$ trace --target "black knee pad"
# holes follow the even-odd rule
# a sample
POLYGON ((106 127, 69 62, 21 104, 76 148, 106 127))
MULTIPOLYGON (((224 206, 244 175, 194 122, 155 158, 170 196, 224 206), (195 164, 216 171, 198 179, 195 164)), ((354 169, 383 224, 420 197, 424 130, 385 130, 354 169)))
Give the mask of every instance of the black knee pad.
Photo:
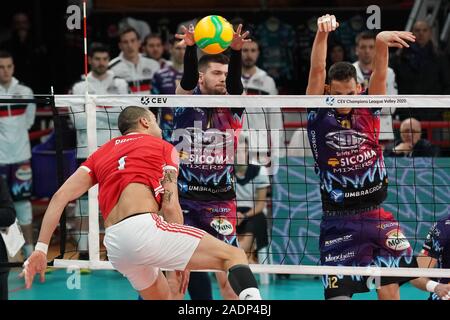
POLYGON ((237 295, 238 295, 244 290, 248 288, 258 288, 256 280, 253 274, 248 265, 239 264, 234 266, 229 269, 228 279, 231 286, 237 295))

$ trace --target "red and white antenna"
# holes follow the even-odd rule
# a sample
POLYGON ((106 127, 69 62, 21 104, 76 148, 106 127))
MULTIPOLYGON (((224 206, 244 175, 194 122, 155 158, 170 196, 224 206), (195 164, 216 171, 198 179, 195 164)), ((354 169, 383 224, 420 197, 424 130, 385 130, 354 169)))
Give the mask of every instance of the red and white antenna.
POLYGON ((83 19, 84 39, 84 71, 86 90, 86 94, 88 91, 88 83, 87 78, 88 70, 88 66, 87 39, 87 24, 86 5, 86 0, 84 0, 83 3, 83 19))

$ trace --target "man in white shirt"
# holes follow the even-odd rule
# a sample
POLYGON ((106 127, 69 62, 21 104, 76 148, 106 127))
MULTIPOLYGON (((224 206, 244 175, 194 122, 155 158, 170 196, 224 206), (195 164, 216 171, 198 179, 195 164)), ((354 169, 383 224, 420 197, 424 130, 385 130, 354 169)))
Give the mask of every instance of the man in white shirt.
MULTIPOLYGON (((271 148, 271 155, 280 157, 284 155, 284 128, 282 114, 280 108, 247 108, 245 111, 243 130, 249 131, 249 146, 251 158, 258 157, 262 164, 268 164, 262 159, 271 148)), ((242 81, 246 94, 251 95, 277 95, 278 91, 274 80, 263 70, 257 67, 256 64, 260 53, 258 44, 253 38, 252 41, 244 44, 242 50, 242 81)))
POLYGON ((156 34, 149 34, 144 39, 142 48, 145 56, 146 57, 156 60, 160 64, 160 68, 162 69, 171 65, 171 61, 167 60, 163 58, 164 51, 164 47, 162 39, 160 35, 156 34))
MULTIPOLYGON (((0 106, 0 173, 5 179, 10 189, 19 224, 23 232, 26 243, 23 248, 23 253, 26 259, 34 250, 33 242, 32 207, 29 200, 32 190, 31 151, 28 131, 33 124, 35 119, 36 105, 32 103, 27 104, 12 104, 0 106)), ((0 95, 5 96, 14 96, 14 98, 22 98, 33 99, 33 93, 30 88, 19 83, 17 79, 13 77, 14 73, 14 64, 13 57, 8 52, 2 51, 0 54, 0 95)))
MULTIPOLYGON (((88 62, 91 70, 87 76, 87 81, 84 79, 74 84, 71 93, 75 95, 84 95, 87 90, 89 94, 102 95, 108 95, 129 94, 128 83, 123 79, 116 77, 112 71, 107 69, 110 62, 110 57, 108 49, 103 45, 99 43, 94 43, 89 50, 88 62)), ((117 121, 118 113, 108 113, 108 106, 102 106, 97 108, 97 137, 99 146, 107 142, 120 134, 117 129, 117 121)), ((78 143, 77 158, 84 159, 88 157, 87 142, 85 127, 85 119, 78 118, 85 115, 82 113, 76 113, 76 121, 77 137, 78 143)))
MULTIPOLYGON (((90 46, 88 61, 91 70, 87 76, 87 78, 75 83, 71 91, 75 95, 83 95, 87 92, 94 95, 128 94, 129 91, 127 82, 123 79, 115 77, 113 72, 107 69, 110 62, 110 55, 108 49, 103 45, 99 43, 95 43, 90 46)), ((107 142, 111 139, 121 135, 118 129, 118 117, 119 113, 114 109, 107 106, 98 106, 96 111, 97 127, 97 145, 100 146, 107 142)), ((72 120, 76 129, 77 143, 77 158, 79 163, 82 163, 88 156, 86 124, 86 114, 83 112, 74 112, 72 120)), ((77 235, 77 249, 80 253, 79 260, 88 260, 88 218, 82 218, 75 221, 75 229, 81 234, 77 235)), ((83 196, 79 200, 75 209, 75 213, 76 217, 86 217, 88 213, 87 197, 83 196)))
POLYGON ((113 71, 114 75, 127 81, 129 87, 129 91, 133 94, 150 94, 152 87, 152 80, 154 75, 160 68, 159 63, 153 59, 147 58, 143 56, 139 52, 141 45, 137 31, 132 28, 127 28, 120 32, 119 39, 119 48, 122 50, 119 56, 110 61, 109 67, 111 71, 113 71))
MULTIPOLYGON (((369 86, 369 80, 372 73, 372 65, 375 54, 375 46, 376 34, 369 32, 362 32, 356 37, 355 44, 355 49, 358 60, 353 64, 356 68, 358 84, 360 83, 364 92, 369 86)), ((396 108, 382 108, 380 122, 380 135, 379 140, 383 143, 394 139, 392 124, 392 115, 396 108)), ((387 88, 386 95, 394 95, 398 94, 394 70, 388 67, 386 84, 387 88)))

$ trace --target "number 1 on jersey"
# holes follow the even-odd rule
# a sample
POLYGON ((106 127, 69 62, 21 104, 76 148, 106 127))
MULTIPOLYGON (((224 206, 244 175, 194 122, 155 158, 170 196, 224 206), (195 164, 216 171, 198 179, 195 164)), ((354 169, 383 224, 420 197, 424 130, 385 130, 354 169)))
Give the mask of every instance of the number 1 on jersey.
POLYGON ((121 157, 118 161, 119 167, 118 165, 118 170, 124 170, 125 168, 126 161, 124 160, 128 157, 126 156, 121 157))

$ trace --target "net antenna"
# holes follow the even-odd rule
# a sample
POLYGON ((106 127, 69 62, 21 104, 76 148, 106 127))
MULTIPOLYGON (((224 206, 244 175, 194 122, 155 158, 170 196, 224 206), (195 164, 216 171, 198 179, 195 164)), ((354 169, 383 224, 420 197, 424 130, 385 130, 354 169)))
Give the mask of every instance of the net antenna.
MULTIPOLYGON (((86 8, 87 0, 83 0, 83 17, 84 39, 84 64, 85 86, 85 110, 87 122, 87 128, 92 128, 87 131, 87 136, 88 154, 91 154, 97 150, 97 132, 96 109, 95 103, 89 94, 88 69, 87 24, 87 17, 86 8)), ((98 218, 99 214, 98 199, 98 184, 88 191, 89 228, 88 238, 89 258, 89 262, 94 264, 100 261, 99 234, 99 222, 98 218)))

